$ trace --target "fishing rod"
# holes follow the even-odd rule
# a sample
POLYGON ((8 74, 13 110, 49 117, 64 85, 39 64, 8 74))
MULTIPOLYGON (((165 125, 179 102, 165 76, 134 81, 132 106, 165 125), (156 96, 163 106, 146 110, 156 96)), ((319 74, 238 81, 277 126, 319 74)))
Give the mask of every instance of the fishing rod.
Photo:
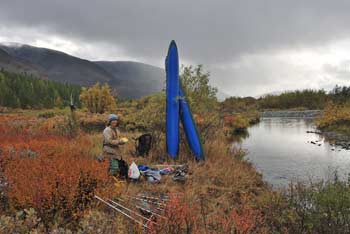
POLYGON ((159 198, 150 196, 142 195, 136 195, 136 197, 138 197, 151 200, 155 200, 168 201, 168 199, 166 198, 159 198))
POLYGON ((113 203, 113 204, 123 208, 128 211, 138 216, 138 217, 142 217, 140 218, 147 220, 148 222, 152 222, 157 225, 158 224, 152 221, 152 220, 145 217, 130 209, 110 199, 107 200, 112 203, 113 203))
POLYGON ((133 199, 146 202, 154 204, 160 206, 165 206, 163 207, 167 206, 165 204, 160 202, 152 201, 145 199, 137 197, 131 197, 133 196, 124 195, 126 196, 133 199))
POLYGON ((157 213, 156 213, 153 211, 149 209, 147 209, 143 207, 136 205, 135 206, 135 207, 142 210, 152 214, 159 217, 164 219, 168 219, 168 218, 161 215, 157 213))
MULTIPOLYGON (((170 196, 171 197, 174 195, 172 194, 171 196, 165 195, 161 196, 165 198, 159 198, 150 196, 142 195, 136 195, 135 198, 139 198, 147 200, 155 200, 163 202, 162 204, 165 206, 166 206, 165 202, 170 200, 170 196)), ((181 194, 181 196, 174 196, 177 198, 182 196, 184 195, 180 193, 176 194, 179 195, 181 194)))
POLYGON ((141 222, 135 219, 131 216, 114 206, 103 199, 96 195, 93 197, 95 198, 102 202, 111 208, 115 210, 124 215, 138 224, 141 225, 146 228, 149 229, 149 227, 141 222))
MULTIPOLYGON (((166 199, 161 198, 161 201, 162 200, 167 200, 167 198, 172 197, 177 197, 184 196, 184 194, 180 192, 178 193, 170 193, 170 195, 162 195, 160 196, 165 198, 166 199)), ((144 197, 148 198, 155 199, 159 200, 160 198, 158 198, 153 196, 139 195, 135 195, 139 197, 144 197)))
MULTIPOLYGON (((167 219, 167 218, 157 213, 156 213, 153 211, 149 209, 147 209, 143 207, 136 205, 138 204, 133 204, 135 207, 142 210, 157 216, 161 218, 167 219)), ((123 200, 119 198, 115 198, 118 199, 116 200, 123 201, 123 200)))
POLYGON ((185 165, 167 165, 163 164, 165 165, 159 164, 155 165, 151 165, 151 166, 156 167, 181 167, 185 165))

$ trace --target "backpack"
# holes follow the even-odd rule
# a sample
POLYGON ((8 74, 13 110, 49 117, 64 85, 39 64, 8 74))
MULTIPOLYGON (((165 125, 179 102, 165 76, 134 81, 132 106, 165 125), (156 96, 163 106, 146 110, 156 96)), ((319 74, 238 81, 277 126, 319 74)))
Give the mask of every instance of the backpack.
POLYGON ((109 170, 109 174, 113 176, 115 176, 119 174, 119 177, 122 178, 127 179, 128 177, 128 170, 129 168, 125 160, 122 159, 112 158, 110 160, 109 170))
POLYGON ((128 172, 129 168, 127 163, 126 162, 126 161, 121 158, 120 161, 118 158, 117 161, 118 159, 119 171, 119 177, 122 178, 127 179, 128 177, 128 172))
POLYGON ((135 145, 136 155, 139 156, 143 156, 143 157, 148 155, 152 145, 152 135, 148 133, 146 133, 135 139, 136 140, 135 145))

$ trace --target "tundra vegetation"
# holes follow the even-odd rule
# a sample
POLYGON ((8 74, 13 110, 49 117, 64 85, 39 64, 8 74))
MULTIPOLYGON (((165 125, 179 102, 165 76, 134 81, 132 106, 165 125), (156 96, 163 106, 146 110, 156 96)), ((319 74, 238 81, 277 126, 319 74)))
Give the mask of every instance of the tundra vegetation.
MULTIPOLYGON (((44 101, 42 105, 6 106, 0 115, 0 233, 189 233, 349 233, 350 207, 350 193, 349 182, 339 181, 336 173, 333 179, 315 184, 292 183, 289 189, 282 191, 272 190, 270 186, 262 181, 262 177, 248 161, 244 160, 245 152, 231 150, 231 142, 230 135, 242 131, 259 120, 258 113, 262 100, 251 98, 230 98, 221 103, 216 100, 216 89, 209 85, 209 74, 200 67, 183 67, 181 78, 203 142, 207 161, 200 163, 194 161, 182 134, 179 158, 174 161, 165 156, 165 96, 163 92, 136 100, 129 100, 108 105, 112 98, 108 87, 97 85, 80 93, 79 107, 81 102, 83 106, 72 113, 68 108, 61 108, 53 104, 54 109, 33 110, 34 106, 46 108, 44 101), (170 176, 163 176, 159 184, 151 184, 144 180, 137 182, 114 181, 107 173, 107 161, 100 162, 96 159, 101 155, 102 132, 110 109, 120 114, 120 127, 122 135, 130 139, 146 132, 150 132, 154 138, 152 149, 146 158, 137 157, 133 154, 134 146, 131 142, 123 147, 123 156, 129 164, 133 161, 142 165, 167 164, 186 164, 190 167, 187 179, 183 184, 173 181, 170 176), (109 198, 124 198, 141 193, 168 194, 169 198, 162 213, 165 218, 157 219, 157 226, 151 223, 146 231, 129 219, 93 199, 94 195, 109 198), (22 109, 7 109, 12 108, 22 107, 22 109)), ((336 118, 346 118, 346 114, 342 114, 347 108, 343 101, 335 102, 326 106, 324 117, 328 120, 336 107, 339 113, 336 118)), ((61 99, 64 106, 68 105, 72 87, 66 86, 68 90, 62 94, 61 99)), ((328 100, 333 95, 316 92, 312 95, 326 95, 328 100)), ((320 127, 327 126, 320 119, 320 127)), ((125 201, 130 208, 135 204, 125 201)), ((2 72, 2 77, 11 75, 2 72)), ((34 83, 39 81, 30 77, 34 83)), ((22 95, 18 99, 22 104, 22 95)), ((5 100, 1 93, 0 100, 5 100)))

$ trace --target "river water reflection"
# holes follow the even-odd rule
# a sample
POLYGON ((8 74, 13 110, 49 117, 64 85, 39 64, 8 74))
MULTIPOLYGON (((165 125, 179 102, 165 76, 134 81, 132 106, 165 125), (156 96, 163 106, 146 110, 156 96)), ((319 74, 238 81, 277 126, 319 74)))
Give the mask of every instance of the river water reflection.
POLYGON ((339 177, 345 179, 350 171, 350 151, 341 149, 341 147, 333 146, 320 135, 313 133, 305 133, 308 131, 315 131, 315 127, 312 119, 290 118, 262 118, 260 123, 253 126, 248 129, 249 134, 238 146, 248 151, 247 159, 253 163, 259 172, 263 174, 264 180, 276 187, 283 187, 288 185, 290 181, 300 180, 307 181, 311 179, 314 181, 329 178, 336 169, 339 177), (312 145, 311 141, 317 143, 312 145))

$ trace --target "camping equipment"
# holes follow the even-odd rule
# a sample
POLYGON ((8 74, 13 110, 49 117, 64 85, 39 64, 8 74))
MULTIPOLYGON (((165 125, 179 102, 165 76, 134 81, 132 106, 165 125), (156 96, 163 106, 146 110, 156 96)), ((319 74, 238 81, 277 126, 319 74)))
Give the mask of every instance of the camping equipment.
POLYGON ((170 167, 165 168, 160 170, 159 171, 161 175, 166 175, 171 173, 174 169, 170 167))
POLYGON ((179 99, 180 105, 180 112, 181 122, 183 126, 188 143, 192 151, 195 156, 196 160, 205 159, 204 152, 201 142, 192 114, 184 93, 183 89, 181 84, 180 87, 179 93, 181 98, 179 99))
MULTIPOLYGON (((133 214, 135 214, 135 212, 130 210, 130 209, 127 208, 123 209, 127 211, 124 211, 122 210, 124 206, 122 206, 117 203, 114 200, 113 202, 110 200, 107 201, 96 195, 93 197, 95 198, 111 208, 127 217, 136 223, 142 226, 147 229, 149 229, 149 227, 141 221, 131 216, 131 212, 133 214), (115 207, 117 206, 113 204, 118 204, 118 206, 121 208, 115 207)), ((142 218, 148 221, 149 222, 153 222, 152 220, 148 219, 147 218, 142 216, 142 218)), ((137 215, 140 216, 142 215, 137 215)))
POLYGON ((146 180, 152 183, 156 183, 160 182, 161 178, 160 172, 157 170, 149 169, 145 171, 144 170, 143 175, 148 179, 146 180))
POLYGON ((134 163, 136 162, 132 162, 132 163, 129 168, 128 173, 128 177, 132 179, 136 179, 135 180, 139 179, 140 175, 140 172, 136 164, 134 163))
POLYGON ((187 165, 183 165, 183 166, 178 167, 175 169, 174 174, 172 178, 175 181, 183 182, 187 179, 186 178, 188 171, 188 167, 187 165))
POLYGON ((128 177, 128 170, 129 168, 126 162, 122 158, 120 159, 115 158, 111 157, 109 161, 109 174, 113 176, 115 176, 119 174, 119 177, 127 179, 128 177))
POLYGON ((111 158, 109 161, 109 174, 113 176, 116 176, 119 171, 119 164, 117 159, 115 158, 111 158))
POLYGON ((144 134, 143 134, 137 138, 133 139, 135 140, 135 147, 136 155, 139 156, 143 156, 143 157, 148 155, 150 150, 152 146, 152 135, 148 133, 144 134))
POLYGON ((179 103, 178 99, 179 93, 179 65, 178 52, 177 47, 175 41, 171 41, 168 51, 165 64, 166 70, 166 145, 167 151, 170 157, 174 158, 178 155, 179 147, 179 103))
POLYGON ((175 41, 171 41, 165 63, 166 77, 166 146, 168 155, 174 159, 177 157, 179 150, 179 119, 181 119, 188 143, 192 151, 195 156, 196 160, 204 160, 205 158, 199 135, 188 104, 179 79, 179 61, 178 50, 175 41))

